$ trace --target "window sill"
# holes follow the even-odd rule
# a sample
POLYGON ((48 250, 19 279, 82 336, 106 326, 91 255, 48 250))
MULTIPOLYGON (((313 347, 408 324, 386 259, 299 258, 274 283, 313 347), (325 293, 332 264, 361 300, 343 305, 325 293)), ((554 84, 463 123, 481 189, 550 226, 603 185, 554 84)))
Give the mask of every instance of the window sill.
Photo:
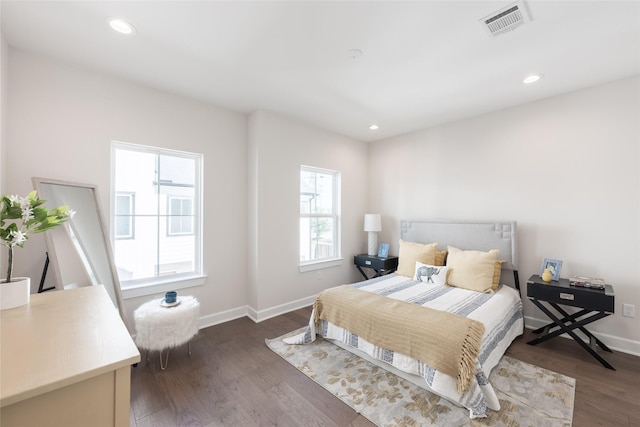
POLYGON ((205 282, 207 277, 206 275, 200 275, 196 276, 192 276, 179 278, 167 279, 163 280, 159 279, 156 281, 127 287, 121 289, 122 296, 123 300, 162 293, 168 291, 189 288, 198 286, 202 286, 205 282))
POLYGON ((342 265, 343 261, 343 258, 331 258, 333 259, 324 260, 315 262, 307 263, 299 265, 299 272, 305 272, 334 267, 342 265))

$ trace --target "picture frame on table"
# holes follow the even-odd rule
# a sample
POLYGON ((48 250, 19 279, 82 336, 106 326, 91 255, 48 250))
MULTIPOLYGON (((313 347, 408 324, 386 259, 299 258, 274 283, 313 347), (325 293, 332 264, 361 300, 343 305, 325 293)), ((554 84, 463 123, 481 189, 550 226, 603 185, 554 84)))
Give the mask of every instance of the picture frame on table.
POLYGON ((389 244, 383 243, 379 246, 378 257, 382 258, 386 258, 388 257, 389 249, 389 244))
POLYGON ((541 277, 546 268, 548 268, 552 274, 552 281, 558 281, 559 279, 560 273, 563 261, 561 260, 546 258, 544 258, 541 268, 540 273, 541 277))

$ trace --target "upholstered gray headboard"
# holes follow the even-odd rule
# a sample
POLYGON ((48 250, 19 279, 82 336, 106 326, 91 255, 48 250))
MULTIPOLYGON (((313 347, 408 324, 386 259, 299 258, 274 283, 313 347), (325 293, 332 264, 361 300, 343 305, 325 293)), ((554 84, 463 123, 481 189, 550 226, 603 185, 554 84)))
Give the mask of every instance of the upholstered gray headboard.
POLYGON ((514 272, 515 285, 519 289, 517 272, 518 268, 518 259, 516 221, 462 221, 428 220, 421 221, 401 220, 400 229, 400 236, 401 240, 423 243, 429 243, 438 242, 439 250, 446 250, 447 246, 453 246, 463 250, 478 250, 485 251, 496 249, 500 250, 499 259, 504 260, 503 270, 509 270, 514 272))

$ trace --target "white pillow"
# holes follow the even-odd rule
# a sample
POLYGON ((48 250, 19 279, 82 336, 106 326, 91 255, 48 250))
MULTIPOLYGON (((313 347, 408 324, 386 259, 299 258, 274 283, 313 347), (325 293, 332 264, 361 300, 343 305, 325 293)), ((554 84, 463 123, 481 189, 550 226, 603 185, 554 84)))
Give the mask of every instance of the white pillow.
POLYGON ((416 264, 414 278, 415 281, 421 281, 427 283, 441 286, 445 286, 448 272, 448 267, 444 266, 436 266, 422 263, 417 261, 416 264))

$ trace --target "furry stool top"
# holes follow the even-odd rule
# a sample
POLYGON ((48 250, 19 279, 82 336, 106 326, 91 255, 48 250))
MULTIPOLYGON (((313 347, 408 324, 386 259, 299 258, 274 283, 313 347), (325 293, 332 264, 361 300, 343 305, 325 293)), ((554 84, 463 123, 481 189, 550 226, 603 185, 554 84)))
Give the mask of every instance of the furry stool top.
POLYGON ((198 332, 199 310, 200 304, 194 296, 178 296, 180 304, 170 307, 161 306, 162 299, 155 299, 143 304, 134 311, 134 315, 136 331, 136 343, 140 348, 152 351, 158 351, 179 346, 189 341, 198 332))

